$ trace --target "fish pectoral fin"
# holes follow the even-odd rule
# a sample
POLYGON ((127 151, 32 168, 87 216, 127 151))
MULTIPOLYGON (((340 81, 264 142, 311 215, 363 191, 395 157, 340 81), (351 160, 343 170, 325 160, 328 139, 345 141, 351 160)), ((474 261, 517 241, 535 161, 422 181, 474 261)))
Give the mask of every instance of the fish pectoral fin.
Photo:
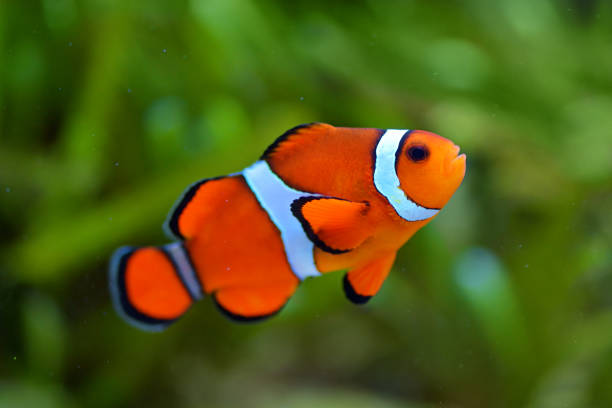
POLYGON ((377 293, 385 280, 392 266, 396 256, 395 252, 375 259, 361 266, 355 268, 346 273, 343 280, 343 287, 346 297, 355 304, 363 304, 369 301, 369 299, 377 293))
POLYGON ((295 200, 291 206, 292 212, 300 221, 306 234, 315 245, 325 251, 336 254, 347 252, 356 248, 372 235, 374 226, 368 220, 369 204, 365 202, 355 202, 338 198, 311 196, 295 200))
POLYGON ((280 282, 264 286, 249 286, 229 287, 217 290, 213 295, 215 303, 222 313, 232 320, 245 322, 262 320, 278 313, 294 293, 297 287, 297 281, 292 280, 285 282, 280 282))

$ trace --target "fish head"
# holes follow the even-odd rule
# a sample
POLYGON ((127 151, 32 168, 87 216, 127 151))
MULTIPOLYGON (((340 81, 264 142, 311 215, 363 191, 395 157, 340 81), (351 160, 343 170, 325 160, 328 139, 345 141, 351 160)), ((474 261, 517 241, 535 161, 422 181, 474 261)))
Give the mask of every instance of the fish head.
POLYGON ((396 170, 400 183, 400 187, 409 198, 420 206, 428 208, 442 208, 448 201, 462 182, 466 169, 466 154, 460 154, 460 148, 449 140, 434 133, 421 130, 413 130, 405 139, 397 155, 396 164, 396 170))

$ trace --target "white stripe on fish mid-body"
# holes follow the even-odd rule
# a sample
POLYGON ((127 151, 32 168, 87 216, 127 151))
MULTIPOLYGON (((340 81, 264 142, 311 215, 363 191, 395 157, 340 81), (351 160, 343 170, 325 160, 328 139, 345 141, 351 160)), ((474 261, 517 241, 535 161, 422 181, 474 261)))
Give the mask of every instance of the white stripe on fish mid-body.
POLYGON ((291 211, 291 204, 296 200, 306 196, 316 196, 316 194, 307 193, 296 190, 286 185, 270 168, 266 161, 261 160, 244 169, 242 173, 249 187, 262 207, 267 213, 272 221, 279 230, 289 264, 294 274, 301 280, 321 274, 316 267, 313 254, 314 244, 307 236, 301 224, 291 211))

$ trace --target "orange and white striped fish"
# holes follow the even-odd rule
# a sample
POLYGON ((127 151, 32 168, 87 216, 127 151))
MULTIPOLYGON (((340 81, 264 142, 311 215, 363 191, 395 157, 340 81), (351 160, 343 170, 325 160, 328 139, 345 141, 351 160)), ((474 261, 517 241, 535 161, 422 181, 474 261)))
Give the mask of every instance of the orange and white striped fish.
POLYGON ((397 250, 418 230, 436 216, 463 181, 467 159, 451 141, 428 131, 412 130, 335 127, 327 124, 315 123, 295 127, 278 138, 254 164, 240 172, 226 176, 198 181, 189 187, 175 205, 166 223, 166 230, 178 241, 161 247, 125 247, 118 249, 112 257, 110 269, 110 288, 115 308, 127 321, 143 329, 154 331, 162 330, 184 314, 194 302, 208 294, 226 316, 241 321, 262 319, 277 313, 286 303, 304 279, 339 270, 348 270, 343 281, 344 292, 351 301, 359 304, 367 302, 378 291, 393 265, 397 250))

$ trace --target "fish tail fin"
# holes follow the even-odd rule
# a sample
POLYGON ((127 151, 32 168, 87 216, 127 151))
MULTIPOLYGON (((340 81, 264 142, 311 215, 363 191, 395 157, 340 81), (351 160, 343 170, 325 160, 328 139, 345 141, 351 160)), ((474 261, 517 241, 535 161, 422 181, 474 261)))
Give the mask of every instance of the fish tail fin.
POLYGON ((158 247, 123 247, 116 250, 112 257, 109 272, 109 285, 114 308, 128 323, 147 331, 161 331, 182 316, 196 300, 202 298, 202 287, 185 248, 183 244, 178 242, 158 247))

